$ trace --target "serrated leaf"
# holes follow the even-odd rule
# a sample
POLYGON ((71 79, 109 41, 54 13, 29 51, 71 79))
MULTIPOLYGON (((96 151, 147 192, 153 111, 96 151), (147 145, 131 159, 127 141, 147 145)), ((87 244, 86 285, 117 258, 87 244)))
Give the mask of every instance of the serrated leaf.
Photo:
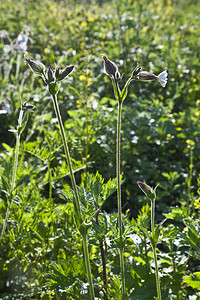
POLYGON ((196 272, 191 275, 189 276, 183 276, 184 279, 187 285, 191 286, 191 287, 200 291, 200 272, 196 272))
POLYGON ((167 218, 166 218, 160 222, 156 227, 155 229, 154 240, 156 244, 159 238, 162 227, 162 225, 166 222, 167 218))
POLYGON ((171 210, 173 211, 167 214, 163 214, 166 218, 171 219, 178 221, 184 221, 182 220, 186 217, 184 212, 181 208, 177 207, 171 210))

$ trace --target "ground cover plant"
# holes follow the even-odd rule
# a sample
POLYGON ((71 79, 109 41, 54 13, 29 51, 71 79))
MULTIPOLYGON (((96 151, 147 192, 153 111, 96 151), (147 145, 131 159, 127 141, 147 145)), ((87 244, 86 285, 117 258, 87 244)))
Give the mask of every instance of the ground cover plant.
POLYGON ((196 1, 114 1, 106 2, 68 1, 22 1, 8 0, 1 3, 0 22, 0 79, 1 83, 0 94, 0 212, 1 235, 0 254, 0 299, 176 299, 200 299, 200 289, 199 250, 200 246, 199 227, 199 188, 200 184, 199 169, 199 79, 199 8, 196 1))

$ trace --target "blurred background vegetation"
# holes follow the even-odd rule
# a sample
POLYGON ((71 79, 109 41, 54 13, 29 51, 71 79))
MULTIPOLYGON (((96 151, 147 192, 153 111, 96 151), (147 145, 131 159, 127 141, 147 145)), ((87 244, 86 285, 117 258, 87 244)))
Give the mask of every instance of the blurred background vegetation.
MULTIPOLYGON (((57 64, 63 68, 67 65, 75 65, 76 70, 61 86, 61 90, 58 97, 72 156, 78 168, 87 165, 87 171, 94 174, 98 171, 106 180, 115 177, 115 154, 117 105, 110 80, 103 72, 103 61, 101 55, 104 54, 118 65, 119 71, 123 74, 122 85, 131 74, 137 63, 145 70, 158 74, 166 69, 169 74, 168 84, 164 90, 158 83, 133 82, 129 88, 129 94, 124 104, 122 122, 122 170, 125 181, 122 187, 122 199, 125 211, 129 209, 131 217, 136 217, 145 200, 136 184, 136 180, 145 181, 152 186, 159 184, 157 208, 159 221, 162 214, 169 212, 171 206, 187 207, 191 212, 196 213, 194 202, 197 198, 199 169, 200 108, 200 50, 199 46, 200 40, 200 7, 196 0, 146 0, 140 1, 130 0, 100 1, 34 0, 2 0, 0 14, 0 130, 1 169, 0 173, 11 177, 12 153, 11 147, 15 146, 15 136, 8 130, 16 127, 20 106, 20 100, 29 102, 35 106, 34 112, 30 115, 27 127, 22 136, 21 157, 17 180, 27 186, 27 191, 22 195, 28 202, 26 209, 39 206, 42 196, 44 208, 49 196, 48 167, 54 168, 52 197, 53 203, 61 203, 57 190, 66 187, 70 181, 58 173, 64 175, 63 154, 50 98, 42 80, 33 76, 24 60, 24 51, 28 51, 30 58, 41 61, 47 66, 57 64), (37 205, 29 188, 41 187, 42 193, 37 195, 37 205), (46 148, 48 153, 38 152, 46 148)), ((109 212, 116 211, 116 197, 112 196, 103 207, 109 212)), ((2 221, 5 212, 4 195, 1 195, 2 221)), ((81 182, 81 173, 85 173, 84 168, 75 174, 81 182)))

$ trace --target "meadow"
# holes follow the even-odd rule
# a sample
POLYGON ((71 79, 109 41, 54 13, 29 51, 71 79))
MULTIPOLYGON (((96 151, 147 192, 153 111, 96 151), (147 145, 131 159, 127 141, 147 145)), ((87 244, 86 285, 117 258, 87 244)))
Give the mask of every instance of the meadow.
POLYGON ((35 299, 69 299, 140 300, 161 299, 200 300, 200 223, 199 219, 200 203, 200 55, 200 7, 197 0, 145 0, 141 1, 129 0, 96 1, 66 0, 20 0, 2 0, 0 14, 0 299, 6 300, 35 299))

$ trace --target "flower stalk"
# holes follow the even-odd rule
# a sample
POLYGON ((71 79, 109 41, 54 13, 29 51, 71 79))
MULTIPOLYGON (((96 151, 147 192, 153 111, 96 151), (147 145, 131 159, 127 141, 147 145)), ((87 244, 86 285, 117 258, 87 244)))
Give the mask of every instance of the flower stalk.
POLYGON ((120 248, 120 267, 121 271, 122 289, 122 300, 126 300, 126 294, 125 277, 125 273, 124 256, 123 237, 122 218, 122 212, 121 193, 121 182, 120 169, 120 165, 121 139, 121 126, 122 106, 122 101, 118 100, 118 108, 117 127, 117 145, 116 162, 117 182, 117 193, 118 213, 118 220, 119 228, 120 248))
POLYGON ((0 245, 1 243, 3 238, 6 230, 7 225, 10 212, 12 208, 12 206, 14 199, 14 193, 16 182, 16 178, 18 165, 19 153, 20 141, 21 135, 24 130, 28 120, 28 111, 34 108, 34 106, 27 103, 27 101, 22 105, 21 103, 21 106, 18 119, 18 125, 16 130, 10 130, 15 133, 16 137, 16 143, 14 153, 13 169, 12 174, 11 183, 10 187, 8 203, 5 217, 0 238, 0 245))
POLYGON ((17 133, 16 139, 16 143, 14 157, 13 170, 12 174, 11 187, 10 195, 7 207, 5 218, 3 224, 0 240, 0 245, 4 236, 6 229, 10 212, 11 208, 12 208, 13 200, 13 193, 15 186, 16 181, 17 167, 18 163, 19 151, 20 140, 21 134, 19 133, 17 133))
POLYGON ((113 86, 115 97, 118 102, 117 128, 116 155, 116 165, 117 187, 117 193, 118 215, 119 237, 120 244, 119 242, 119 246, 120 265, 121 275, 121 284, 122 300, 126 300, 126 293, 125 276, 124 253, 124 249, 123 234, 122 219, 121 186, 120 163, 121 141, 121 127, 122 107, 123 101, 122 94, 119 87, 118 82, 120 75, 117 66, 104 55, 102 57, 104 60, 104 68, 107 75, 111 77, 113 84, 113 86))
POLYGON ((49 92, 51 96, 53 103, 54 108, 58 122, 61 136, 63 144, 70 175, 74 193, 75 220, 79 231, 81 233, 83 245, 84 256, 85 264, 89 286, 90 294, 90 299, 93 300, 95 299, 91 270, 88 247, 87 235, 90 225, 85 223, 83 218, 79 196, 76 182, 72 165, 71 160, 70 154, 66 137, 62 120, 57 99, 58 87, 57 83, 67 77, 73 70, 75 66, 69 66, 62 70, 60 67, 56 67, 56 70, 53 72, 50 67, 48 69, 46 73, 44 67, 43 69, 43 64, 31 60, 27 58, 25 58, 33 72, 42 77, 44 81, 48 86, 49 92))
POLYGON ((153 252, 155 266, 155 270, 156 284, 158 300, 162 300, 161 293, 160 281, 159 277, 158 266, 156 250, 156 246, 158 239, 159 234, 156 234, 155 225, 155 207, 156 193, 157 185, 154 190, 148 185, 145 183, 138 181, 137 183, 139 187, 144 193, 151 201, 151 235, 147 234, 147 235, 149 238, 153 252))

